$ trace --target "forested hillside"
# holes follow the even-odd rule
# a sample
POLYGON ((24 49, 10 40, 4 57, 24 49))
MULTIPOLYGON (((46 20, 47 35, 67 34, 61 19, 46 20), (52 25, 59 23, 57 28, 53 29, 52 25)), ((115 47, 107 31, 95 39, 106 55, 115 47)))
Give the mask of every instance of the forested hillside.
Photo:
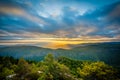
POLYGON ((44 48, 33 46, 15 46, 1 47, 0 50, 0 56, 11 56, 15 58, 21 58, 21 57, 26 59, 29 60, 33 60, 38 61, 43 60, 46 54, 50 53, 54 54, 55 58, 60 57, 58 56, 63 56, 78 60, 84 60, 99 61, 103 61, 108 64, 115 66, 120 67, 120 63, 119 65, 120 59, 120 42, 115 42, 111 43, 101 43, 91 44, 87 44, 77 45, 77 47, 74 46, 73 48, 68 50, 64 49, 52 49, 44 48))
POLYGON ((60 57, 56 59, 54 57, 52 54, 48 54, 44 59, 44 60, 38 62, 26 60, 22 58, 20 59, 15 59, 11 57, 0 57, 0 80, 118 80, 120 79, 120 75, 119 70, 114 68, 114 67, 108 65, 103 62, 99 61, 95 62, 91 61, 80 61, 71 59, 64 57, 60 57))

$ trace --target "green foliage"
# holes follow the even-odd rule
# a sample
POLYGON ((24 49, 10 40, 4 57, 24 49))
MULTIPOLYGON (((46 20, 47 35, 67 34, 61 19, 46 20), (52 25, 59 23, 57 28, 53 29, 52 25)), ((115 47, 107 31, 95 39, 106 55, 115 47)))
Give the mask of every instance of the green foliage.
POLYGON ((103 62, 95 62, 91 63, 84 63, 82 66, 84 67, 76 69, 78 70, 78 72, 83 79, 88 80, 117 80, 115 76, 116 70, 115 70, 110 66, 109 66, 103 62))
POLYGON ((11 57, 0 57, 0 80, 2 80, 6 79, 6 77, 10 75, 15 73, 16 66, 17 62, 17 60, 11 57))
POLYGON ((0 79, 6 79, 7 76, 14 74, 14 71, 11 69, 9 69, 5 67, 1 70, 3 71, 0 73, 0 79))
POLYGON ((52 54, 48 54, 43 61, 38 62, 30 61, 26 61, 26 60, 22 58, 18 60, 14 59, 11 57, 1 57, 0 60, 0 80, 119 80, 120 78, 120 76, 118 70, 113 68, 113 67, 108 65, 103 62, 99 62, 83 61, 74 60, 64 57, 60 57, 57 59, 56 60, 52 54))
POLYGON ((36 71, 39 71, 39 68, 33 63, 29 64, 27 61, 22 58, 20 60, 19 58, 18 65, 18 66, 16 70, 17 76, 16 77, 18 78, 30 80, 37 80, 39 76, 39 73, 36 71))
POLYGON ((18 67, 16 71, 17 72, 20 77, 21 75, 21 77, 26 75, 26 74, 30 72, 30 66, 27 61, 23 60, 25 59, 20 59, 18 62, 18 67))
POLYGON ((119 71, 113 68, 113 67, 108 65, 103 62, 98 61, 100 62, 85 61, 82 61, 74 60, 64 57, 60 57, 58 60, 59 63, 64 64, 69 67, 72 73, 73 74, 78 78, 82 78, 84 80, 117 80, 117 77, 118 79, 120 75, 117 74, 120 74, 117 72, 119 71))
POLYGON ((79 73, 78 75, 77 70, 78 67, 82 68, 82 64, 86 62, 90 63, 90 61, 83 61, 75 60, 64 57, 59 57, 58 60, 58 62, 65 65, 70 68, 72 74, 73 74, 77 77, 79 77, 79 73))
POLYGON ((41 67, 41 71, 43 72, 40 78, 38 79, 41 80, 74 80, 74 78, 72 74, 70 72, 69 68, 66 66, 62 64, 61 64, 54 60, 54 58, 52 54, 48 54, 45 58, 44 62, 42 63, 43 65, 41 67))

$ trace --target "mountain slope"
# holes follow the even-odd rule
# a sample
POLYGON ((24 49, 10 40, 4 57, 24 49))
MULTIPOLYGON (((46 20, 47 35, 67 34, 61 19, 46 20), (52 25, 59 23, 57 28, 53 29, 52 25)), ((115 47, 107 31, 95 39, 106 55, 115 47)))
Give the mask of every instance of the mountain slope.
POLYGON ((55 54, 53 55, 56 57, 63 56, 68 57, 73 59, 82 60, 86 60, 99 61, 103 61, 109 64, 114 65, 120 66, 119 61, 120 63, 120 42, 114 42, 112 43, 104 43, 88 44, 83 44, 73 48, 73 49, 68 50, 62 49, 50 49, 38 47, 32 46, 17 46, 1 47, 0 50, 0 56, 12 56, 16 58, 18 58, 22 57, 26 59, 35 60, 40 61, 38 60, 43 60, 44 56, 48 54, 49 53, 55 54))

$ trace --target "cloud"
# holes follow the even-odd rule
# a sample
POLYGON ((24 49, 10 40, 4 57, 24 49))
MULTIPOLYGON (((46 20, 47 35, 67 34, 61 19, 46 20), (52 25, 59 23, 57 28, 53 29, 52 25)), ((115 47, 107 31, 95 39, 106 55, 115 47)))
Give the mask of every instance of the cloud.
MULTIPOLYGON (((93 1, 89 3, 85 2, 81 0, 80 1, 74 0, 71 1, 73 2, 70 2, 67 0, 56 1, 54 0, 51 2, 47 1, 43 1, 39 0, 35 1, 29 0, 31 1, 25 1, 21 0, 21 1, 8 0, 8 3, 7 1, 3 1, 4 4, 0 5, 0 38, 3 39, 30 39, 49 38, 79 38, 84 39, 93 38, 106 38, 110 39, 120 34, 120 28, 119 30, 120 25, 120 21, 119 17, 120 11, 119 12, 120 7, 118 4, 114 4, 112 7, 111 5, 106 7, 106 6, 101 8, 100 6, 99 6, 97 10, 90 10, 96 6, 95 2, 93 1), (85 6, 83 6, 81 5, 85 4, 85 6), (90 5, 93 4, 94 6, 90 5)), ((101 5, 102 6, 103 6, 103 2, 101 5)))
POLYGON ((107 18, 111 19, 109 18, 114 19, 120 18, 120 2, 117 2, 111 5, 110 6, 109 8, 108 6, 108 10, 111 6, 112 8, 107 17, 107 18))
POLYGON ((77 37, 91 35, 92 33, 96 33, 97 29, 97 28, 93 26, 92 27, 90 26, 80 25, 78 26, 70 27, 66 29, 62 30, 64 29, 60 30, 58 30, 52 33, 53 34, 59 37, 67 37, 71 38, 73 37, 76 38, 74 37, 78 38, 77 37))
POLYGON ((69 7, 67 6, 63 8, 62 13, 63 11, 62 19, 65 24, 70 25, 74 25, 77 18, 76 17, 78 13, 78 11, 73 7, 69 7))
POLYGON ((34 22, 37 23, 47 24, 46 23, 46 22, 36 16, 34 16, 28 13, 23 9, 17 7, 11 6, 0 6, 0 13, 1 13, 13 16, 19 16, 34 22))
POLYGON ((54 37, 55 39, 56 36, 52 34, 43 33, 37 32, 30 32, 22 30, 18 30, 20 31, 17 33, 9 32, 4 30, 0 30, 0 39, 2 40, 7 39, 5 40, 9 39, 7 40, 11 39, 9 40, 14 39, 15 40, 24 39, 22 40, 27 39, 35 39, 46 38, 50 38, 54 37))

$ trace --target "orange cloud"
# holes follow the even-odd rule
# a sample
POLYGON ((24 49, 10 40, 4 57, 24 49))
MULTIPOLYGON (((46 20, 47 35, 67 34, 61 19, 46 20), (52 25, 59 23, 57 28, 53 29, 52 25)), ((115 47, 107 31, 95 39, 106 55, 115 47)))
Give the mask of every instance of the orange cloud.
POLYGON ((111 38, 99 36, 92 36, 94 37, 86 36, 88 37, 74 38, 39 38, 32 40, 34 39, 26 40, 21 40, 23 39, 19 40, 1 40, 0 43, 2 45, 10 45, 23 44, 27 45, 28 44, 40 46, 39 45, 40 44, 43 44, 43 45, 42 46, 40 45, 41 47, 50 48, 54 49, 61 48, 68 49, 71 47, 68 45, 76 45, 86 43, 98 43, 105 42, 116 41, 120 40, 119 37, 120 36, 114 37, 116 38, 111 38), (43 43, 46 43, 44 44, 43 43))

